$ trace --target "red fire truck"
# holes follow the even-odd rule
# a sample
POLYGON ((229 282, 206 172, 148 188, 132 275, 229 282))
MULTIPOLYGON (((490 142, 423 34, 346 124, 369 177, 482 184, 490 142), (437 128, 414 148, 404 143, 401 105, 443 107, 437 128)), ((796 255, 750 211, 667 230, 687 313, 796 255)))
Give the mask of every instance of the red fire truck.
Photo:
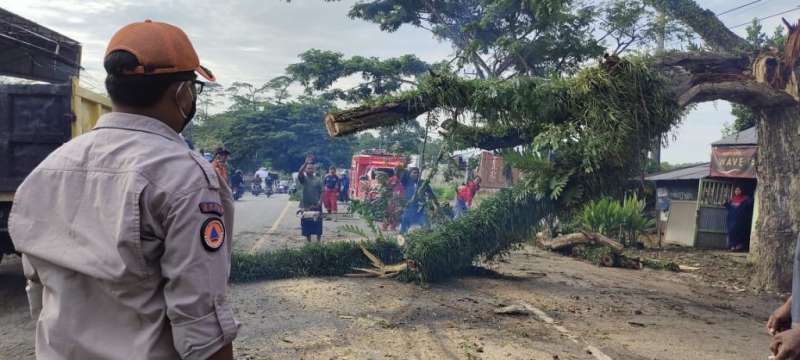
POLYGON ((377 181, 377 172, 383 172, 390 176, 394 175, 397 168, 406 166, 408 161, 407 157, 401 155, 389 154, 382 150, 365 150, 360 154, 353 156, 351 165, 350 176, 351 181, 350 192, 350 198, 360 200, 364 200, 367 195, 367 190, 375 185, 377 181))

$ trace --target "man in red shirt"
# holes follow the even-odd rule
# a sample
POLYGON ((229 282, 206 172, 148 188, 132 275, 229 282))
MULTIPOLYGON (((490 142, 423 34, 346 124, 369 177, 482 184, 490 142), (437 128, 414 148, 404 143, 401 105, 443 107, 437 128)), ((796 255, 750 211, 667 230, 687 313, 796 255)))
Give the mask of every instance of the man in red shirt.
POLYGON ((468 210, 471 206, 473 198, 480 188, 481 178, 477 175, 473 180, 469 181, 458 190, 456 201, 456 205, 454 210, 454 214, 455 218, 461 217, 466 214, 468 210))

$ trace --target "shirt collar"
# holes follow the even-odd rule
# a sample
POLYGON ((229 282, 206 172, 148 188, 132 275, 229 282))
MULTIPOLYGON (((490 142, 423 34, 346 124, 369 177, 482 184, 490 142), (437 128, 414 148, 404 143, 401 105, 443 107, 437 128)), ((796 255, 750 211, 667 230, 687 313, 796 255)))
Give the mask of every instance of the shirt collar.
POLYGON ((176 142, 186 145, 185 141, 181 136, 165 123, 157 119, 142 115, 119 112, 113 112, 102 115, 99 119, 93 130, 108 128, 123 129, 128 130, 145 132, 155 134, 176 142))

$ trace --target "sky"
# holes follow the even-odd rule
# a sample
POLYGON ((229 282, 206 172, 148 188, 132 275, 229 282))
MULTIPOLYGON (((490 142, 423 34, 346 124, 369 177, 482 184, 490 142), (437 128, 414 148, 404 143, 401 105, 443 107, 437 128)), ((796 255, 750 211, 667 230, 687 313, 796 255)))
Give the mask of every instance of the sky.
MULTIPOLYGON (((298 61, 297 55, 311 48, 339 51, 347 55, 390 57, 413 53, 423 60, 432 62, 447 58, 452 54, 450 44, 435 40, 427 31, 406 26, 393 33, 381 32, 375 24, 347 18, 347 11, 356 0, 329 2, 318 0, 294 0, 288 4, 285 0, 107 0, 101 1, 79 0, 0 0, 0 7, 13 12, 79 41, 83 46, 81 81, 86 87, 101 91, 105 74, 101 63, 106 44, 115 31, 128 23, 150 19, 175 24, 188 33, 204 65, 210 68, 223 85, 242 80, 259 85, 282 73, 286 66, 298 61)), ((720 138, 722 125, 732 121, 729 103, 722 101, 698 105, 672 133, 670 141, 662 153, 662 161, 673 163, 704 162, 710 159, 710 143, 720 138)), ((782 15, 788 19, 800 19, 800 0, 761 0, 756 3, 720 16, 721 20, 730 27, 789 10, 795 10, 782 15)), ((699 5, 720 13, 755 0, 698 0, 699 5)), ((781 15, 761 21, 768 34, 780 23, 781 15)), ((744 37, 745 25, 732 29, 744 37)))

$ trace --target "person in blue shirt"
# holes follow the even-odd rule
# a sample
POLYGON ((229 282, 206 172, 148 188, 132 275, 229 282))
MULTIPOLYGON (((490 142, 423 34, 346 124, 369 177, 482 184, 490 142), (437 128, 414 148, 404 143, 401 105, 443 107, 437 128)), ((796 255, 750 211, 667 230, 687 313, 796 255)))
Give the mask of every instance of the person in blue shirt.
POLYGON ((435 199, 435 195, 429 185, 421 181, 419 168, 411 167, 408 171, 403 173, 400 181, 403 186, 403 193, 406 206, 401 217, 400 231, 401 235, 407 233, 410 227, 414 225, 418 225, 424 227, 428 227, 428 221, 425 207, 427 198, 431 198, 435 199), (426 187, 420 191, 418 196, 416 195, 420 186, 426 187))
POLYGON ((340 201, 345 202, 349 201, 349 192, 350 180, 346 171, 343 171, 343 172, 340 178, 340 182, 341 188, 340 195, 339 197, 340 201))

